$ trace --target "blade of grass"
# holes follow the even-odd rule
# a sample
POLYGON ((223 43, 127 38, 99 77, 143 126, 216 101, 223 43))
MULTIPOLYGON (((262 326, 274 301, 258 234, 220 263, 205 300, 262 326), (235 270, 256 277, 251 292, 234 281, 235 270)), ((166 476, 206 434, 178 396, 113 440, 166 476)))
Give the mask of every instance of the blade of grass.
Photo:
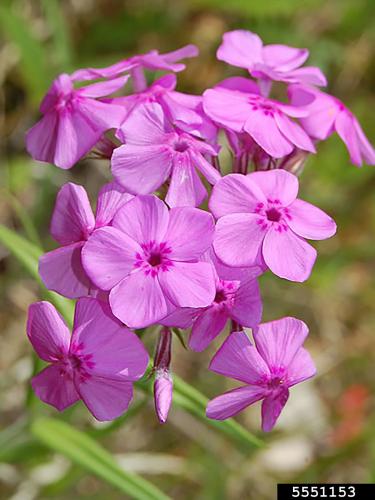
POLYGON ((127 472, 120 467, 109 453, 95 441, 86 434, 74 428, 65 422, 56 419, 45 418, 36 420, 32 423, 31 430, 32 434, 46 446, 51 449, 67 457, 74 463, 84 468, 131 497, 138 500, 166 500, 170 498, 148 481, 134 473, 127 472))

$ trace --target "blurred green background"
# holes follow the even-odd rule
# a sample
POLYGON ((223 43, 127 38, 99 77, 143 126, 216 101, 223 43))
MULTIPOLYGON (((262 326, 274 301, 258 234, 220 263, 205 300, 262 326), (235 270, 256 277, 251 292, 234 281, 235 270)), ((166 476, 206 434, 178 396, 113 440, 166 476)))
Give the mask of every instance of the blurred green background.
MULTIPOLYGON (((302 197, 317 205, 337 219, 339 229, 336 238, 318 244, 319 258, 310 280, 304 284, 292 284, 267 275, 261 279, 265 321, 291 314, 309 323, 311 335, 307 343, 318 365, 317 378, 295 389, 274 433, 264 436, 266 447, 241 450, 183 410, 173 407, 167 425, 159 426, 154 415, 151 399, 138 394, 134 413, 119 427, 99 426, 81 406, 61 418, 94 436, 116 459, 122 468, 146 477, 174 499, 233 499, 266 500, 275 498, 276 482, 375 482, 375 419, 374 415, 375 317, 375 171, 373 166, 358 169, 350 164, 344 145, 335 136, 319 146, 317 156, 309 159, 301 181, 302 197)), ((329 78, 329 91, 344 101, 358 116, 370 140, 375 140, 375 63, 375 2, 371 0, 64 0, 0 0, 0 135, 1 163, 0 222, 48 249, 55 247, 47 232, 56 192, 68 180, 84 184, 94 200, 99 187, 109 175, 106 163, 88 158, 68 172, 30 160, 24 149, 24 133, 38 119, 38 103, 56 74, 87 66, 100 66, 157 47, 162 53, 189 43, 198 44, 201 57, 188 61, 187 70, 178 76, 180 90, 197 94, 226 76, 242 73, 215 60, 215 52, 225 31, 242 27, 258 33, 266 43, 282 43, 311 49, 310 63, 319 65, 329 78)), ((28 389, 33 368, 31 350, 25 336, 25 319, 28 305, 41 297, 38 285, 5 247, 0 246, 0 412, 0 498, 22 500, 45 498, 68 499, 76 498, 107 499, 128 498, 106 483, 44 445, 28 427, 34 416, 57 416, 54 410, 31 399, 28 389)), ((207 352, 195 355, 174 342, 173 370, 210 397, 229 388, 226 381, 205 369, 220 341, 207 352)), ((243 412, 237 419, 250 431, 259 433, 259 406, 243 412)), ((155 337, 151 332, 146 341, 151 350, 155 337)))

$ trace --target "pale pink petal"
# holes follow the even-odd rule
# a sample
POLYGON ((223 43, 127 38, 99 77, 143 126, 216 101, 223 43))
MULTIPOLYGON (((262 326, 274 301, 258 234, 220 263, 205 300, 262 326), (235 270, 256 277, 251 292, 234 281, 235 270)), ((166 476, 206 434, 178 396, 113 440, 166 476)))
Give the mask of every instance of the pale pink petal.
POLYGON ((244 386, 227 392, 209 401, 206 411, 207 418, 218 420, 224 420, 233 416, 242 411, 250 405, 264 398, 265 394, 265 389, 258 386, 244 386))
POLYGON ((171 248, 171 252, 169 255, 172 260, 190 260, 197 259, 211 246, 214 234, 215 227, 213 218, 211 214, 205 211, 191 207, 178 207, 170 209, 168 229, 165 236, 165 240, 171 248))
POLYGON ((160 423, 165 423, 167 420, 172 401, 173 389, 173 381, 168 371, 164 370, 161 370, 157 372, 154 384, 154 399, 155 409, 160 423))
POLYGON ((203 262, 190 263, 180 262, 173 262, 173 266, 167 271, 159 274, 159 279, 162 290, 175 307, 191 307, 195 308, 206 307, 210 305, 214 299, 215 295, 215 283, 213 270, 211 264, 203 262))
POLYGON ((236 90, 241 92, 248 93, 261 94, 258 86, 254 81, 249 78, 239 77, 230 77, 223 80, 214 87, 217 88, 222 88, 232 90, 236 90))
POLYGON ((200 352, 207 348, 210 343, 220 334, 225 327, 228 319, 228 310, 216 306, 212 306, 201 312, 201 313, 194 323, 189 340, 189 346, 193 351, 200 352))
POLYGON ((68 182, 64 185, 58 193, 51 221, 50 230, 51 234, 55 240, 64 245, 85 240, 94 228, 95 224, 95 220, 86 191, 83 186, 68 182))
POLYGON ((125 204, 134 197, 128 193, 116 182, 111 182, 104 185, 99 191, 96 209, 96 222, 95 227, 97 228, 110 225, 114 216, 117 212, 119 208, 125 204))
POLYGON ((273 394, 265 398, 262 404, 262 430, 265 432, 270 432, 273 428, 277 420, 289 397, 289 392, 287 389, 276 393, 278 394, 273 394))
POLYGON ((240 381, 249 384, 260 384, 270 373, 269 369, 266 363, 260 355, 255 347, 250 341, 245 332, 244 331, 231 333, 224 342, 211 361, 209 368, 210 370, 220 374, 240 381))
POLYGON ((242 267, 244 268, 236 267, 236 268, 229 266, 225 265, 216 255, 212 248, 208 252, 207 260, 213 263, 219 278, 223 280, 232 281, 243 281, 254 280, 258 277, 263 274, 264 270, 260 266, 242 267))
POLYGON ((244 129, 264 151, 274 158, 280 158, 286 156, 293 150, 293 146, 289 140, 281 133, 274 117, 270 115, 266 114, 260 109, 256 110, 252 110, 244 125, 244 129))
POLYGON ((279 368, 288 369, 288 368, 296 354, 303 344, 308 335, 308 329, 306 324, 302 321, 292 317, 286 317, 281 319, 261 324, 258 328, 254 329, 253 334, 257 349, 259 353, 265 361, 271 371, 278 372, 279 368))
POLYGON ((214 121, 237 132, 242 132, 245 123, 248 118, 251 111, 251 108, 248 100, 249 94, 217 87, 218 88, 206 90, 203 95, 203 107, 206 114, 214 121))
POLYGON ((194 320, 199 313, 201 309, 189 308, 179 308, 161 320, 160 323, 165 326, 175 327, 180 328, 186 329, 191 327, 194 320))
POLYGON ((232 65, 244 68, 250 68, 255 63, 261 61, 262 55, 262 42, 259 36, 246 30, 236 30, 225 33, 223 36, 223 41, 216 53, 218 60, 224 61, 232 65))
POLYGON ((270 170, 272 171, 258 172, 249 173, 250 180, 257 185, 261 190, 266 199, 277 200, 285 207, 294 202, 297 196, 299 187, 298 178, 293 174, 281 169, 270 170))
POLYGON ((128 116, 117 133, 118 137, 125 142, 134 146, 153 146, 156 144, 162 144, 165 140, 165 135, 168 130, 168 127, 165 114, 160 104, 153 102, 147 102, 136 107, 128 116))
POLYGON ((103 290, 110 290, 126 276, 128 275, 133 268, 137 253, 141 252, 140 246, 128 236, 119 230, 113 227, 105 227, 97 230, 93 233, 84 247, 82 253, 82 263, 87 274, 96 285, 103 290))
POLYGON ((316 368, 314 363, 310 355, 306 349, 300 348, 288 366, 287 371, 287 383, 289 387, 290 387, 312 377, 316 374, 316 368))
POLYGON ((92 377, 82 382, 76 381, 77 389, 83 401, 89 410, 97 420, 102 421, 114 420, 123 414, 128 408, 131 402, 133 395, 132 383, 127 381, 119 380, 113 380, 105 378, 96 377, 92 377))
POLYGON ((372 145, 368 140, 363 131, 358 121, 354 118, 353 122, 354 126, 357 136, 360 147, 361 153, 363 157, 367 164, 371 165, 375 165, 375 151, 372 145))
POLYGON ((200 205, 208 194, 202 182, 196 172, 188 155, 184 154, 180 154, 176 157, 174 157, 172 174, 167 194, 165 198, 166 203, 171 207, 195 207, 200 205))
POLYGON ((356 131, 354 127, 354 121, 352 116, 345 110, 342 110, 338 115, 335 122, 335 127, 338 134, 345 144, 348 150, 352 164, 359 166, 362 166, 362 158, 361 154, 360 145, 357 138, 356 131))
POLYGON ((160 242, 164 240, 168 225, 169 219, 168 209, 165 203, 154 195, 139 195, 130 201, 118 211, 113 220, 113 226, 123 232, 138 243, 146 243, 152 241, 160 242))
POLYGON ((299 67, 306 61, 309 55, 309 51, 306 49, 295 48, 290 46, 278 44, 271 44, 263 47, 262 52, 262 58, 266 64, 280 71, 286 72, 299 67))
POLYGON ((209 203, 209 207, 213 214, 216 218, 235 213, 250 213, 254 212, 259 202, 266 203, 267 199, 260 188, 251 180, 251 176, 246 176, 239 174, 230 174, 225 176, 214 186, 209 203))
POLYGON ((217 181, 219 181, 222 177, 218 170, 215 168, 213 166, 210 162, 206 160, 203 155, 192 151, 190 153, 191 160, 193 163, 203 175, 207 180, 210 184, 215 185, 217 181))
POLYGON ((120 127, 123 122, 128 111, 127 108, 122 105, 121 97, 118 98, 98 100, 89 98, 82 98, 78 101, 77 110, 85 119, 92 129, 92 130, 101 129, 101 134, 107 130, 120 127))
POLYGON ((80 242, 64 246, 52 251, 46 253, 39 258, 39 273, 43 282, 47 289, 52 290, 64 296, 72 299, 82 297, 89 295, 96 290, 95 286, 87 275, 83 267, 81 252, 85 242, 80 242))
POLYGON ((265 236, 266 232, 259 223, 259 215, 250 214, 231 214, 220 218, 217 222, 213 245, 216 254, 220 260, 228 266, 241 267, 258 265, 263 266, 262 251, 262 243, 265 236))
POLYGON ((64 410, 78 401, 80 397, 76 390, 72 380, 63 375, 62 367, 57 364, 54 364, 47 367, 33 378, 31 381, 32 388, 39 399, 48 404, 54 407, 59 411, 63 411, 64 410))
POLYGON ((27 325, 27 335, 35 351, 42 360, 51 362, 56 361, 63 355, 67 353, 69 349, 70 339, 70 333, 62 317, 56 310, 54 306, 48 302, 42 301, 33 304, 29 306, 27 325))
POLYGON ((272 272, 278 276, 292 281, 301 282, 307 280, 310 275, 316 259, 317 253, 315 249, 303 239, 298 236, 290 230, 280 232, 272 228, 267 233, 264 240, 262 252, 265 262, 272 272))
POLYGON ((159 140, 153 145, 141 145, 125 144, 114 150, 111 160, 111 170, 114 177, 127 191, 133 194, 147 194, 151 193, 160 187, 166 180, 170 174, 172 166, 172 160, 170 151, 163 147, 159 140))
POLYGON ((26 147, 29 154, 36 160, 54 164, 58 125, 58 116, 56 112, 53 111, 49 112, 31 128, 27 131, 26 138, 26 147))
POLYGON ((246 327, 255 327, 260 323, 262 314, 262 303, 260 295, 259 285, 256 279, 246 279, 242 281, 235 295, 233 303, 229 311, 230 317, 240 324, 246 327))
POLYGON ((167 300, 157 278, 150 275, 146 275, 142 269, 133 273, 128 276, 112 289, 109 300, 111 308, 115 316, 131 328, 144 328, 157 322, 168 315, 173 310, 167 300))
POLYGON ((109 305, 95 299, 83 298, 78 301, 76 305, 71 350, 73 354, 78 350, 86 356, 90 356, 90 362, 94 365, 89 372, 96 377, 106 377, 114 379, 118 377, 131 381, 137 380, 143 376, 148 364, 148 355, 140 339, 112 315, 109 305))
POLYGON ((129 75, 125 75, 114 79, 98 82, 84 86, 77 90, 76 93, 81 96, 93 98, 107 96, 115 92, 124 86, 129 78, 129 75))
POLYGON ((289 207, 289 213, 291 218, 287 220, 288 226, 297 234, 302 237, 315 240, 322 240, 330 237, 334 235, 336 231, 336 225, 333 219, 320 209, 309 203, 299 199, 296 199, 289 207))
POLYGON ((300 125, 291 120, 283 114, 276 114, 275 119, 279 129, 285 137, 297 147, 306 151, 313 153, 317 152, 316 151, 313 143, 307 134, 300 125))
POLYGON ((195 57, 199 55, 199 51, 198 47, 192 44, 188 44, 178 49, 161 55, 165 61, 171 63, 187 58, 195 57))
POLYGON ((309 66, 299 68, 289 72, 286 75, 285 81, 288 81, 292 83, 301 83, 310 85, 323 86, 327 86, 327 80, 323 72, 317 67, 309 66))

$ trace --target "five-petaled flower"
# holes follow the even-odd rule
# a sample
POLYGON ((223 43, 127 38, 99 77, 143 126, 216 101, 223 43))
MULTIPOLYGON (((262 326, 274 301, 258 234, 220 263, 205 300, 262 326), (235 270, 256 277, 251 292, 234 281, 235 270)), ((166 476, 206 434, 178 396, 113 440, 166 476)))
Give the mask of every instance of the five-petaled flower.
POLYGON ((251 343, 246 333, 242 331, 232 333, 223 344, 211 361, 209 369, 220 374, 242 382, 246 385, 230 391, 211 400, 207 407, 207 416, 212 419, 223 420, 235 415, 256 401, 263 400, 262 407, 262 429, 267 432, 272 430, 279 416, 289 397, 289 388, 315 375, 316 371, 314 364, 309 354, 302 346, 308 334, 308 329, 304 322, 290 317, 262 324, 254 331, 255 346, 251 343))

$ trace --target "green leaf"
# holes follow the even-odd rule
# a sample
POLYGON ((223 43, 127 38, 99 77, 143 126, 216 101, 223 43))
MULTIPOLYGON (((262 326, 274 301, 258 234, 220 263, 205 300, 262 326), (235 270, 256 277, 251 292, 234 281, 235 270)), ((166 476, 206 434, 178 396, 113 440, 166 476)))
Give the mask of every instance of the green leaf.
POLYGON ((122 492, 137 500, 166 500, 170 498, 151 483, 136 474, 128 472, 119 467, 111 455, 95 441, 86 434, 76 429, 64 422, 56 419, 45 418, 35 420, 32 424, 31 431, 33 435, 49 448, 69 458, 72 462, 80 466, 99 477, 122 492))
MULTIPOLYGON (((208 399, 196 389, 174 374, 174 404, 178 405, 202 421, 207 425, 214 428, 218 431, 232 440, 244 450, 248 450, 249 448, 262 446, 262 441, 248 431, 238 423, 231 419, 223 421, 215 421, 206 417, 205 411, 208 399)), ((40 283, 40 279, 38 275, 37 263, 42 251, 38 248, 13 231, 5 227, 0 225, 0 242, 10 250, 20 262, 22 262, 30 274, 40 283)), ((54 293, 44 289, 44 293, 48 298, 60 311, 65 318, 70 318, 70 323, 73 313, 73 302, 61 297, 54 293)), ((151 392, 151 380, 147 376, 135 385, 145 392, 151 392)))
POLYGON ((24 80, 28 88, 30 98, 36 104, 40 101, 45 91, 51 75, 46 58, 46 51, 40 41, 35 37, 30 28, 31 22, 17 13, 12 7, 12 3, 8 6, 4 4, 0 6, 0 25, 5 36, 18 48, 21 59, 20 69, 24 80))
POLYGON ((46 290, 40 279, 38 271, 38 261, 43 252, 40 248, 25 239, 14 231, 0 224, 0 243, 10 251, 23 265, 31 276, 38 282, 41 287, 43 297, 55 305, 55 306, 65 318, 69 325, 71 325, 74 311, 74 302, 64 298, 52 291, 46 290))

